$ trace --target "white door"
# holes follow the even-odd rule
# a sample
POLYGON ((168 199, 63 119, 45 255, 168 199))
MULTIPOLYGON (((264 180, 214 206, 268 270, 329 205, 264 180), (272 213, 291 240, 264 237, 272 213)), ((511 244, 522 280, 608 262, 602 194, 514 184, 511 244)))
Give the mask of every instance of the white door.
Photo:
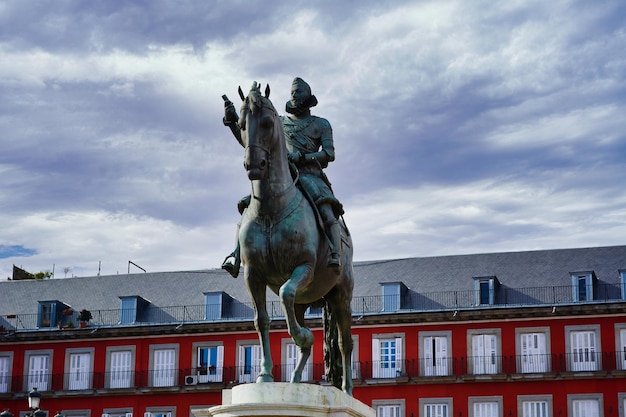
POLYGON ((530 333, 526 334, 521 334, 521 373, 543 373, 548 371, 546 353, 546 339, 544 333, 530 333))
POLYGON ((424 417, 448 417, 448 404, 424 404, 424 417))
POLYGON ((572 358, 571 362, 572 366, 572 371, 593 371, 598 370, 597 354, 596 347, 596 335, 594 331, 574 331, 570 333, 572 353, 571 354, 572 358))
POLYGON ((378 417, 401 417, 400 410, 401 412, 400 407, 399 405, 386 405, 382 406, 378 406, 376 410, 377 416, 378 417))
MULTIPOLYGON (((301 354, 299 349, 295 343, 286 343, 286 363, 284 369, 283 381, 290 381, 291 376, 296 367, 299 360, 300 360, 301 354)), ((310 373, 311 361, 309 360, 306 364, 303 370, 301 378, 302 381, 310 381, 310 373)))
POLYGON ((402 374, 402 365, 403 361, 402 354, 402 338, 378 339, 373 338, 372 347, 372 374, 373 378, 394 378, 402 374))
POLYGON ((490 335, 486 334, 484 335, 473 335, 472 338, 473 364, 473 374, 496 374, 498 369, 496 351, 496 335, 490 335))
POLYGON ((260 372, 261 354, 261 347, 258 345, 241 345, 239 352, 239 383, 245 383, 254 382, 260 372))
POLYGON ((498 417, 498 403, 494 402, 485 402, 481 403, 474 403, 474 417, 498 417))
POLYGON ((573 417, 599 417, 599 404, 597 400, 573 400, 572 403, 573 417))
POLYGON ((623 370, 626 370, 626 329, 621 329, 620 332, 620 348, 618 352, 618 364, 622 367, 619 369, 623 370))
POLYGON ((174 386, 175 384, 175 349, 160 349, 154 351, 153 386, 157 387, 174 386))
POLYGON ((68 390, 84 390, 89 388, 90 372, 90 353, 77 353, 75 354, 70 354, 69 361, 70 359, 70 366, 68 378, 68 390))
POLYGON ((109 384, 111 389, 122 388, 131 388, 132 375, 131 352, 129 351, 117 351, 111 353, 110 360, 111 363, 110 368, 110 379, 109 384))
POLYGON ((448 362, 447 341, 447 337, 436 336, 424 338, 424 372, 425 376, 443 376, 448 375, 448 362))
POLYGON ((522 404, 522 413, 523 413, 521 417, 548 417, 548 403, 545 401, 524 401, 522 404))
POLYGON ((49 355, 34 355, 30 356, 28 382, 28 391, 32 390, 32 388, 37 388, 39 392, 48 391, 49 369, 49 355))

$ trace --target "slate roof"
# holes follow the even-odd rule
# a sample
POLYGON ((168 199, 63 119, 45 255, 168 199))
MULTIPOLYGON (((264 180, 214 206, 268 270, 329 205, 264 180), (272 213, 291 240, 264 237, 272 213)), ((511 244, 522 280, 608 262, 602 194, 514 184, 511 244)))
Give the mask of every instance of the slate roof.
MULTIPOLYGON (((602 247, 479 254, 414 258, 359 262, 354 264, 355 278, 354 298, 381 294, 380 283, 401 282, 412 292, 421 294, 448 291, 464 291, 473 290, 475 277, 496 276, 503 287, 512 288, 571 286, 570 273, 593 271, 599 283, 618 284, 620 270, 626 270, 626 246, 602 247)), ((0 315, 37 313, 38 301, 58 300, 76 309, 103 310, 120 308, 120 296, 141 296, 155 306, 203 305, 204 293, 223 291, 239 302, 246 303, 250 302, 242 277, 234 279, 220 269, 207 270, 122 274, 117 275, 0 282, 0 315)), ((270 301, 277 298, 268 291, 270 301)))

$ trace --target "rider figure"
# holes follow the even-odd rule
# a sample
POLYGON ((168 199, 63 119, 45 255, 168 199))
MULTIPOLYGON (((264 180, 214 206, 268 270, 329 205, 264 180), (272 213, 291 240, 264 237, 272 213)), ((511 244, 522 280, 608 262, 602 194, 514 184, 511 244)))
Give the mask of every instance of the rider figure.
MULTIPOLYGON (((334 147, 331 125, 326 119, 311 115, 310 108, 318 104, 316 97, 312 95, 310 86, 300 78, 294 78, 291 89, 291 99, 286 104, 286 111, 290 116, 280 116, 285 136, 289 160, 298 168, 300 184, 308 195, 315 203, 320 214, 326 233, 329 238, 331 252, 327 265, 339 273, 341 265, 340 258, 340 251, 341 239, 338 218, 344 213, 342 205, 335 197, 331 189, 330 184, 322 169, 335 159, 334 147)), ((225 116, 223 120, 224 124, 230 128, 238 141, 242 144, 240 132, 236 123, 238 119, 233 103, 225 102, 225 116)), ((226 270, 234 277, 238 276, 241 261, 239 243, 237 247, 224 261, 222 268, 226 270)), ((249 196, 243 198, 238 205, 239 210, 242 215, 250 200, 249 196)))

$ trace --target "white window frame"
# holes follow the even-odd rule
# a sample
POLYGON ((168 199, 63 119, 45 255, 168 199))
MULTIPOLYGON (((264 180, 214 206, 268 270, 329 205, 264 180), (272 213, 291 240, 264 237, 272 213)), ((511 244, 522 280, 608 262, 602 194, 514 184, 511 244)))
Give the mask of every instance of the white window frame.
POLYGON ((405 337, 404 333, 398 333, 396 334, 375 334, 372 338, 372 378, 378 379, 381 378, 395 378, 404 375, 404 341, 405 337), (387 349, 394 349, 388 353, 383 352, 387 349), (383 359, 383 354, 389 357, 388 359, 383 359), (387 344, 394 344, 386 347, 387 344))
POLYGON ((553 417, 553 398, 551 394, 544 395, 518 395, 517 400, 517 417, 553 417), (546 415, 540 415, 541 413, 530 411, 538 404, 545 404, 546 411, 546 415))
POLYGON ((453 398, 419 398, 419 406, 418 417, 453 417, 453 398), (432 408, 435 408, 435 413, 432 413, 432 408), (429 414, 429 408, 431 409, 429 414))
POLYGON ((477 397, 469 396, 468 399, 468 417, 503 417, 503 396, 493 396, 477 397), (479 413, 479 410, 482 408, 486 410, 488 408, 493 408, 494 403, 496 408, 495 413, 490 413, 486 416, 479 413))
POLYGON ((626 371, 626 323, 619 323, 614 325, 615 327, 616 365, 617 370, 626 371))
POLYGON ((618 393, 618 401, 619 417, 626 417, 626 392, 620 392, 622 393, 618 393))
POLYGON ((143 417, 176 417, 176 406, 163 406, 159 407, 147 407, 143 417))
POLYGON ((467 373, 475 375, 494 375, 501 372, 501 329, 495 329, 472 329, 467 331, 467 348, 468 366, 467 373), (479 336, 482 340, 482 345, 478 345, 479 341, 479 336))
POLYGON ((237 341, 237 361, 238 365, 237 370, 238 383, 251 383, 256 381, 261 369, 261 362, 262 356, 261 347, 258 340, 237 341), (245 360, 245 348, 250 348, 250 366, 246 365, 245 360))
POLYGON ((475 303, 476 306, 487 305, 494 305, 496 300, 496 293, 499 282, 495 276, 488 276, 484 277, 474 277, 475 303), (483 293, 481 284, 486 284, 488 288, 488 302, 483 304, 482 300, 482 295, 483 293))
POLYGON ((108 389, 122 389, 134 387, 135 373, 136 349, 136 345, 128 345, 126 346, 110 346, 106 348, 106 374, 105 387, 108 389), (113 362, 113 354, 128 353, 129 355, 129 362, 127 367, 113 362))
POLYGON ((133 408, 105 408, 103 411, 103 416, 106 415, 109 417, 125 417, 132 416, 133 414, 133 408))
POLYGON ((72 348, 65 351, 65 371, 64 386, 66 390, 84 390, 91 389, 93 381, 94 357, 95 348, 72 348))
POLYGON ((41 392, 48 391, 51 387, 52 368, 53 360, 53 349, 48 349, 46 350, 29 350, 25 351, 24 368, 24 391, 29 392, 35 387, 41 392), (45 373, 38 372, 32 373, 31 368, 31 362, 33 357, 47 357, 47 369, 45 373))
POLYGON ((405 399, 391 399, 387 400, 372 400, 372 407, 376 412, 376 417, 405 417, 406 411, 405 399))
POLYGON ((532 327, 528 328, 515 328, 516 337, 517 367, 517 372, 523 374, 546 373, 551 371, 551 340, 549 327, 532 327), (533 344, 537 343, 537 347, 526 345, 529 341, 533 344))
POLYGON ((161 344, 157 345, 150 345, 149 349, 150 353, 149 360, 149 386, 154 387, 163 387, 178 386, 178 380, 179 346, 179 344, 161 344), (157 358, 157 356, 165 356, 165 352, 169 352, 166 356, 172 356, 170 363, 158 363, 158 359, 166 359, 164 358, 157 358), (174 353, 169 353, 171 350, 174 353))
POLYGON ((604 417, 604 408, 603 393, 591 393, 589 394, 568 394, 567 397, 568 410, 567 415, 568 417, 604 417), (583 416, 580 415, 576 412, 582 407, 593 407, 594 402, 597 406, 597 410, 588 410, 592 413, 587 413, 583 416), (597 414, 593 412, 597 411, 597 414))
POLYGON ((418 333, 418 350, 420 361, 420 376, 432 377, 433 376, 447 376, 452 375, 452 331, 442 331, 438 332, 432 331, 423 331, 418 333))
POLYGON ((601 337, 599 325, 589 325, 585 326, 565 326, 565 335, 567 363, 567 367, 568 371, 573 372, 598 371, 602 369, 601 356, 601 337), (589 334, 594 335, 587 338, 589 334), (587 345, 580 345, 582 343, 587 345))
POLYGON ((13 352, 0 352, 0 393, 7 393, 11 392, 12 384, 13 354, 13 352))
MULTIPOLYGON (((291 376, 301 356, 299 348, 291 338, 285 338, 281 340, 282 372, 282 381, 287 382, 291 381, 291 376)), ((301 380, 302 382, 311 381, 313 376, 313 359, 311 354, 302 372, 301 380)))
POLYGON ((223 382, 224 358, 224 345, 220 342, 197 342, 192 345, 192 375, 197 375, 198 379, 198 383, 204 383, 223 382), (200 365, 199 360, 199 349, 215 349, 216 353, 216 364, 209 364, 206 370, 206 374, 202 375, 197 369, 200 365), (214 367, 214 373, 210 368, 214 367))

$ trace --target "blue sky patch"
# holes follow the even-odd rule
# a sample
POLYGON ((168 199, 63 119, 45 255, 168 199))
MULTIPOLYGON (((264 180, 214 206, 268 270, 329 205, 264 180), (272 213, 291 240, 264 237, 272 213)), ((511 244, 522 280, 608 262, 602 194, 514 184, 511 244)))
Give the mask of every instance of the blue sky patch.
POLYGON ((8 258, 13 257, 27 257, 35 255, 38 252, 34 249, 26 248, 20 245, 10 245, 12 246, 4 245, 0 245, 0 259, 8 258))

